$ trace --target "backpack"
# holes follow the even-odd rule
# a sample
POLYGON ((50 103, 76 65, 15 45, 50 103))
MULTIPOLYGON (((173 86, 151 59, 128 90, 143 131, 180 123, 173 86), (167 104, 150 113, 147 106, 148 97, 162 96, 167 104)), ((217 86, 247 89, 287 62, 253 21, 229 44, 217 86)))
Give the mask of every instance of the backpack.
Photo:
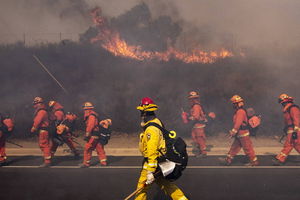
POLYGON ((248 127, 250 134, 250 136, 256 136, 257 131, 259 127, 261 124, 261 115, 254 114, 250 117, 247 110, 246 110, 248 122, 248 127))
POLYGON ((13 131, 14 127, 14 122, 11 118, 7 117, 1 122, 7 127, 7 133, 11 133, 13 131))
MULTIPOLYGON (((294 105, 289 106, 285 112, 287 112, 291 117, 291 112, 290 114, 291 108, 295 107, 299 109, 300 111, 300 107, 298 105, 292 104, 294 105)), ((289 127, 293 127, 294 129, 294 121, 292 117, 291 119, 293 123, 292 124, 285 127, 284 130, 285 128, 284 132, 286 132, 289 127)))
POLYGON ((188 155, 186 150, 186 146, 187 146, 183 139, 180 137, 176 137, 176 133, 173 131, 169 131, 164 128, 164 127, 159 125, 159 124, 152 122, 151 122, 145 126, 144 129, 145 131, 149 126, 153 126, 161 130, 163 134, 164 140, 165 138, 166 148, 166 154, 158 158, 158 161, 159 165, 165 163, 167 162, 165 161, 172 161, 175 166, 171 173, 167 174, 169 175, 164 176, 167 180, 173 181, 177 180, 182 174, 182 172, 186 167, 188 163, 188 155))
POLYGON ((100 137, 99 138, 99 143, 102 145, 106 145, 110 139, 111 133, 111 131, 109 127, 106 128, 101 125, 100 123, 101 121, 97 115, 93 114, 90 114, 96 117, 98 121, 97 127, 100 129, 98 131, 94 131, 93 130, 92 135, 100 137))

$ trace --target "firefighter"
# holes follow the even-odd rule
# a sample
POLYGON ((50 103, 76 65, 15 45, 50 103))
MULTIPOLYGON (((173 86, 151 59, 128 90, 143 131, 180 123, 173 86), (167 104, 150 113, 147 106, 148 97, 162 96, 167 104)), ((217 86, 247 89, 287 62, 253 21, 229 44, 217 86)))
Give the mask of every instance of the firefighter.
POLYGON ((55 124, 56 125, 60 124, 64 119, 65 115, 64 109, 62 105, 59 102, 51 100, 48 104, 50 113, 50 117, 49 117, 55 124))
POLYGON ((107 158, 105 152, 104 147, 100 142, 99 118, 98 114, 94 111, 94 107, 92 103, 88 102, 85 102, 83 106, 84 114, 84 119, 86 126, 84 140, 88 142, 85 144, 84 155, 83 163, 79 166, 82 168, 86 168, 90 166, 91 159, 93 150, 97 149, 96 150, 97 153, 100 161, 100 165, 102 166, 106 166, 107 164, 107 158))
POLYGON ((208 121, 208 120, 201 104, 200 103, 200 99, 199 93, 195 92, 196 91, 191 91, 188 97, 191 108, 190 110, 190 114, 183 112, 182 115, 183 120, 185 123, 192 122, 193 125, 191 134, 192 136, 193 141, 196 145, 198 150, 196 154, 196 156, 206 157, 207 156, 206 143, 206 139, 205 128, 208 121))
MULTIPOLYGON (((77 120, 77 116, 73 113, 69 112, 67 112, 65 116, 63 121, 56 127, 56 132, 57 136, 59 136, 63 142, 64 143, 68 144, 67 145, 73 153, 74 155, 74 159, 79 159, 80 155, 79 151, 76 149, 75 142, 77 141, 73 140, 73 134, 76 118, 77 120)), ((55 153, 58 146, 59 145, 53 145, 52 152, 53 155, 55 153)))
POLYGON ((234 138, 234 140, 228 153, 227 156, 224 161, 226 165, 230 165, 235 155, 238 154, 242 147, 247 156, 248 156, 250 162, 246 165, 252 166, 256 166, 258 165, 258 161, 253 148, 252 142, 250 138, 250 135, 248 125, 249 127, 248 120, 246 111, 244 108, 244 100, 238 95, 234 95, 231 99, 231 101, 234 107, 235 111, 235 113, 233 117, 233 127, 229 132, 229 136, 230 138, 234 138))
POLYGON ((31 129, 31 133, 38 133, 39 139, 39 146, 43 153, 44 157, 44 163, 39 167, 49 167, 51 164, 51 155, 52 141, 48 130, 49 126, 49 122, 48 113, 46 107, 42 98, 40 97, 35 97, 33 101, 33 106, 35 109, 34 117, 33 121, 33 125, 31 129))
POLYGON ((62 137, 56 134, 57 128, 58 125, 64 120, 65 116, 64 110, 62 105, 59 103, 55 101, 52 100, 48 102, 50 125, 50 126, 49 130, 52 136, 53 144, 51 151, 54 156, 54 154, 58 146, 60 146, 64 144, 62 137))
POLYGON ((7 117, 3 117, 1 113, 0 114, 0 166, 8 164, 7 163, 7 158, 5 146, 6 142, 6 139, 10 134, 13 130, 14 126, 14 124, 11 118, 7 117))
POLYGON ((285 94, 281 94, 278 99, 278 101, 283 107, 283 114, 285 126, 284 131, 285 131, 287 135, 286 140, 284 144, 284 146, 280 153, 277 155, 273 161, 274 165, 283 165, 285 162, 290 152, 295 148, 298 153, 300 153, 300 110, 298 106, 294 104, 294 98, 285 94))
MULTIPOLYGON (((141 189, 139 193, 137 193, 135 199, 138 200, 143 200, 147 199, 147 191, 151 183, 156 182, 165 192, 165 193, 175 200, 185 200, 187 199, 182 191, 173 183, 167 180, 161 176, 156 177, 158 169, 158 157, 159 157, 166 153, 165 139, 161 130, 153 126, 148 126, 144 132, 140 134, 139 148, 144 158, 143 166, 137 186, 137 189, 141 189)), ((146 97, 142 99, 141 104, 137 108, 141 113, 141 120, 142 118, 141 126, 144 127, 149 123, 154 122, 162 126, 161 122, 156 116, 154 112, 158 109, 158 107, 151 98, 146 97)))
POLYGON ((79 151, 76 148, 74 143, 72 139, 72 136, 71 127, 67 127, 70 126, 75 120, 73 115, 66 116, 63 107, 59 102, 51 100, 48 104, 50 113, 51 127, 53 143, 51 150, 52 155, 53 157, 58 147, 66 143, 67 145, 73 153, 75 159, 78 159, 80 155, 79 151))

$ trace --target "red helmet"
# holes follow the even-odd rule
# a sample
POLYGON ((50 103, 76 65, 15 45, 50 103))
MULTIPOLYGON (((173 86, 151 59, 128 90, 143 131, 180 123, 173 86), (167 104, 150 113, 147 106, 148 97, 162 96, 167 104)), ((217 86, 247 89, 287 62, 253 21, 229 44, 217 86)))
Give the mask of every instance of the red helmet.
POLYGON ((141 104, 137 107, 138 110, 145 111, 154 111, 158 109, 158 107, 151 98, 147 97, 145 97, 141 100, 141 104))
POLYGON ((141 105, 140 103, 141 106, 145 105, 154 104, 154 102, 151 98, 147 97, 144 97, 141 101, 141 105))

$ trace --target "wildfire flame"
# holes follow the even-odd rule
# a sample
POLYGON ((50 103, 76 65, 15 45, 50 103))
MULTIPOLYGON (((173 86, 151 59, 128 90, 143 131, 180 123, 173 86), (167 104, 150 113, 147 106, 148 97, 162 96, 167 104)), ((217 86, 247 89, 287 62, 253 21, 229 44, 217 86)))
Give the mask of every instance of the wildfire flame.
POLYGON ((174 59, 180 60, 186 63, 214 63, 217 59, 229 57, 233 57, 233 53, 223 48, 218 51, 211 51, 207 52, 196 49, 188 53, 178 50, 173 47, 169 47, 166 51, 161 52, 155 51, 144 51, 141 46, 136 46, 127 44, 127 42, 121 38, 119 33, 113 30, 107 25, 106 20, 101 14, 101 9, 98 7, 90 11, 93 18, 93 22, 99 31, 97 36, 91 39, 91 43, 99 42, 103 48, 110 52, 116 56, 120 56, 138 60, 142 61, 147 60, 155 59, 161 61, 168 61, 173 58, 174 59))

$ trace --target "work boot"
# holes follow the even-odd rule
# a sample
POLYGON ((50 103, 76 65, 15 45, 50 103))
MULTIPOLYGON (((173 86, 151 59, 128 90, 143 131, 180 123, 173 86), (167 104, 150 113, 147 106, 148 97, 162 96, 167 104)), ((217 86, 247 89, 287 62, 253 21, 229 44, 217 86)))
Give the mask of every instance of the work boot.
POLYGON ((76 160, 80 159, 80 154, 81 153, 77 152, 75 153, 74 154, 74 159, 76 160))
POLYGON ((49 163, 44 163, 40 165, 39 168, 47 168, 51 166, 51 164, 49 163))
POLYGON ((207 153, 200 153, 198 154, 194 155, 198 158, 207 158, 207 153))
POLYGON ((0 162, 0 166, 4 166, 8 165, 8 163, 6 159, 5 160, 1 160, 0 162))
POLYGON ((273 166, 280 166, 284 165, 284 162, 282 162, 275 158, 272 159, 273 166))
POLYGON ((258 166, 259 164, 260 163, 256 160, 257 161, 254 161, 244 164, 244 166, 258 166))
POLYGON ((79 168, 89 168, 89 165, 87 165, 83 163, 79 165, 79 168))
POLYGON ((105 161, 103 161, 99 163, 101 164, 99 165, 103 166, 107 166, 107 162, 105 161))
POLYGON ((219 160, 219 164, 221 165, 230 166, 232 162, 232 160, 226 157, 227 158, 223 158, 219 157, 218 160, 219 160))

